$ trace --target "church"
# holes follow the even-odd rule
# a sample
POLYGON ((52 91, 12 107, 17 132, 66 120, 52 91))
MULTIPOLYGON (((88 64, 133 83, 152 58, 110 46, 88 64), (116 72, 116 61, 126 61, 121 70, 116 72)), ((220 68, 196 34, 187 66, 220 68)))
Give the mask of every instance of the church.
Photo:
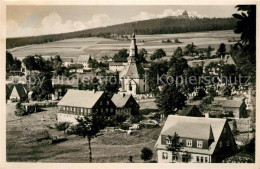
POLYGON ((141 94, 145 94, 149 93, 149 89, 148 82, 146 78, 146 73, 144 69, 141 65, 141 64, 137 62, 138 53, 138 49, 136 43, 135 35, 135 31, 133 31, 129 53, 128 61, 124 68, 120 71, 119 76, 120 82, 121 84, 120 93, 132 94, 133 95, 141 94))

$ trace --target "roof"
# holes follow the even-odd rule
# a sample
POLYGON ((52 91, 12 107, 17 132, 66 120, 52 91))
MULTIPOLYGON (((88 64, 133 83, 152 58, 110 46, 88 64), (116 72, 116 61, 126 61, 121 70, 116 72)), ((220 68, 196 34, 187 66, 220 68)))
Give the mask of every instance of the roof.
POLYGON ((19 84, 14 84, 13 88, 12 89, 13 92, 14 88, 16 88, 17 92, 20 98, 21 97, 27 97, 26 88, 25 90, 25 85, 21 84, 17 83, 19 84))
POLYGON ((115 57, 114 60, 114 62, 127 62, 127 58, 121 58, 115 57))
POLYGON ((116 106, 118 108, 123 108, 132 95, 128 95, 118 94, 114 94, 111 100, 112 100, 112 101, 116 106))
POLYGON ((123 62, 111 62, 110 61, 109 66, 124 66, 123 62))
POLYGON ((187 105, 183 107, 182 110, 178 110, 177 114, 179 115, 186 116, 190 115, 191 110, 194 108, 196 109, 198 107, 195 105, 187 105))
POLYGON ((238 108, 242 105, 243 101, 241 100, 224 100, 226 101, 222 101, 222 106, 225 107, 234 107, 238 108))
POLYGON ((226 64, 229 64, 236 65, 236 64, 232 56, 230 55, 225 55, 225 58, 224 59, 226 64))
POLYGON ((58 105, 67 106, 77 107, 88 108, 92 108, 96 103, 99 99, 104 93, 103 91, 95 91, 97 92, 92 91, 74 90, 68 90, 64 97, 62 98, 58 104, 58 105))
POLYGON ((202 149, 186 147, 183 148, 182 151, 194 152, 195 153, 213 154, 221 134, 224 126, 227 120, 225 119, 214 118, 196 117, 179 116, 175 115, 169 115, 167 119, 156 143, 155 148, 160 149, 166 149, 166 146, 161 144, 161 135, 173 135, 175 131, 180 137, 195 138, 202 139, 206 139, 210 137, 210 134, 213 134, 214 141, 213 141, 208 149, 202 149))
POLYGON ((90 55, 79 55, 79 58, 78 56, 77 62, 88 62, 90 58, 90 55))
POLYGON ((128 62, 126 66, 124 68, 120 73, 120 75, 119 73, 120 77, 124 77, 127 78, 129 77, 131 79, 136 79, 143 78, 143 74, 144 76, 145 71, 141 65, 139 64, 134 63, 136 62, 128 62))

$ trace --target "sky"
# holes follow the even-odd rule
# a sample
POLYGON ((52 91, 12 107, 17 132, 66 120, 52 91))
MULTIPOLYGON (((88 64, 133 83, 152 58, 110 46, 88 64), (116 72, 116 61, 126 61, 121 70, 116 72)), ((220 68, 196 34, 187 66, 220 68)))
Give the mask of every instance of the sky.
POLYGON ((202 5, 196 6, 192 5, 184 6, 179 5, 169 6, 130 6, 83 6, 65 6, 51 5, 47 6, 41 5, 19 5, 21 6, 9 5, 6 10, 7 14, 6 15, 7 19, 6 21, 7 37, 16 37, 33 36, 51 34, 70 32, 75 31, 111 25, 149 19, 181 15, 185 9, 190 16, 205 17, 213 18, 211 17, 232 17, 232 14, 237 12, 235 6, 231 5, 214 5, 210 6, 202 5))

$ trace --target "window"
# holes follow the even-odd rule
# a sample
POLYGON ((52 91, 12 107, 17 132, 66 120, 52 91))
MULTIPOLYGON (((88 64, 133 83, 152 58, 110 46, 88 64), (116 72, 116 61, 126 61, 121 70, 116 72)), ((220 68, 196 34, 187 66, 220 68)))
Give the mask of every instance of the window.
POLYGON ((83 108, 81 108, 81 113, 83 113, 83 108))
POLYGON ((188 160, 187 155, 182 155, 182 162, 188 162, 188 160))
POLYGON ((100 101, 100 106, 102 106, 102 101, 100 101))
POLYGON ((205 163, 208 163, 208 159, 209 158, 205 157, 205 163))
POLYGON ((172 159, 174 161, 178 161, 178 154, 173 154, 172 159))
POLYGON ((197 141, 197 146, 198 148, 202 148, 203 145, 203 141, 197 141))
POLYGON ((76 108, 74 108, 74 113, 76 110, 76 108))
POLYGON ((188 147, 192 147, 192 140, 188 140, 190 139, 186 140, 186 144, 188 147))
POLYGON ((200 158, 201 157, 197 156, 197 162, 200 162, 200 158))
POLYGON ((101 113, 103 113, 103 109, 102 108, 100 109, 101 113))
POLYGON ((167 139, 166 140, 166 144, 169 145, 172 143, 171 140, 167 139))
POLYGON ((112 107, 110 111, 111 111, 112 114, 114 111, 112 107))
POLYGON ((106 109, 106 113, 108 113, 109 109, 107 107, 106 109))
POLYGON ((168 159, 168 153, 164 152, 162 154, 162 159, 168 159))
POLYGON ((222 145, 222 141, 219 142, 219 147, 220 147, 224 146, 222 145))
POLYGON ((109 101, 107 101, 107 105, 109 105, 109 101))
POLYGON ((230 146, 230 141, 228 139, 226 142, 227 147, 228 146, 230 146))
POLYGON ((203 163, 204 159, 205 158, 201 157, 201 163, 203 163))

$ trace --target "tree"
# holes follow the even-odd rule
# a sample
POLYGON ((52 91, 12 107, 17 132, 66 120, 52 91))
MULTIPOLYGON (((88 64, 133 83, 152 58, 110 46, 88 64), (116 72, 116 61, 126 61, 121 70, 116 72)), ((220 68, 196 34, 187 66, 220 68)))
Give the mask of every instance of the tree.
POLYGON ((57 130, 62 131, 64 132, 64 136, 65 135, 65 131, 70 127, 70 123, 66 122, 63 122, 56 124, 56 128, 57 130))
POLYGON ((49 95, 52 94, 54 89, 53 90, 52 81, 52 76, 50 72, 40 72, 39 74, 35 75, 32 79, 36 80, 32 82, 29 81, 29 85, 28 83, 29 88, 33 91, 34 95, 34 99, 40 100, 49 99, 49 95), (37 79, 36 77, 37 75, 37 79))
POLYGON ((206 52, 206 57, 209 58, 211 57, 212 47, 209 45, 206 52))
POLYGON ((113 57, 114 59, 117 58, 127 58, 129 55, 127 51, 127 49, 122 49, 117 52, 119 53, 115 53, 113 57))
POLYGON ((214 97, 218 95, 216 91, 213 87, 209 87, 211 88, 208 88, 207 92, 208 92, 210 96, 214 97))
POLYGON ((178 57, 179 57, 183 56, 182 49, 181 47, 177 47, 173 54, 173 56, 178 57))
POLYGON ((161 58, 166 56, 166 54, 164 50, 160 48, 161 49, 156 49, 152 55, 150 57, 151 60, 153 60, 161 58))
POLYGON ((166 147, 167 151, 171 151, 172 153, 179 152, 182 148, 183 144, 180 140, 180 136, 175 132, 174 136, 172 136, 168 135, 167 139, 169 143, 166 147))
POLYGON ((176 114, 177 111, 181 109, 182 109, 183 106, 185 106, 185 102, 187 99, 187 98, 182 90, 183 89, 179 86, 177 87, 174 85, 165 85, 162 90, 156 97, 156 101, 158 108, 164 115, 166 117, 170 114, 176 114))
POLYGON ((186 45, 184 53, 189 55, 193 56, 194 53, 197 53, 196 47, 198 46, 195 46, 193 42, 190 44, 188 44, 186 45))
POLYGON ((91 68, 98 68, 99 66, 99 62, 95 59, 91 59, 90 61, 89 59, 88 66, 91 68))
POLYGON ((148 71, 148 83, 152 93, 156 95, 159 91, 158 86, 160 86, 163 84, 158 84, 157 77, 160 77, 166 74, 169 68, 168 67, 168 62, 166 61, 159 61, 157 62, 152 62, 150 67, 148 71))
POLYGON ((224 57, 226 53, 226 47, 224 43, 221 43, 219 47, 218 52, 221 57, 224 57))
POLYGON ((7 51, 6 52, 6 72, 9 72, 12 65, 13 65, 14 59, 12 55, 12 54, 7 51))
POLYGON ((141 159, 145 161, 147 161, 151 159, 153 155, 153 153, 151 149, 146 147, 144 147, 141 152, 141 159))
POLYGON ((137 61, 139 63, 147 63, 146 59, 148 55, 148 53, 146 49, 142 48, 143 49, 139 50, 137 61))
POLYGON ((33 56, 29 55, 31 56, 26 56, 22 61, 24 64, 27 70, 28 69, 29 71, 33 70, 36 70, 36 62, 34 56, 33 56))
POLYGON ((77 118, 76 121, 77 119, 78 124, 75 125, 75 128, 73 132, 75 134, 83 137, 88 139, 89 157, 89 162, 92 162, 92 157, 91 140, 95 137, 96 137, 100 130, 104 129, 106 125, 106 119, 104 115, 100 113, 94 112, 93 113, 91 117, 86 116, 77 118))
POLYGON ((206 96, 206 93, 204 89, 203 88, 199 88, 198 91, 197 96, 201 99, 206 96))

